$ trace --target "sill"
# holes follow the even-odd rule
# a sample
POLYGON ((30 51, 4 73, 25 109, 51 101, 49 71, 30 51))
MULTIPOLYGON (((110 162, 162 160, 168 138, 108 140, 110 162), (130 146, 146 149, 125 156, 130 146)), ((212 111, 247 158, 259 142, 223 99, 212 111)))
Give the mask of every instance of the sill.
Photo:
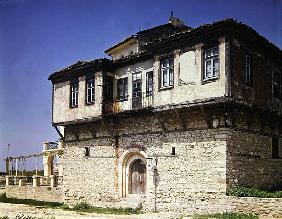
POLYGON ((88 106, 94 105, 95 102, 86 102, 85 105, 88 106))
POLYGON ((282 160, 282 157, 273 157, 270 159, 280 161, 282 160))
POLYGON ((174 88, 173 84, 172 86, 163 87, 159 87, 159 89, 157 90, 162 91, 169 90, 174 88))
POLYGON ((219 77, 216 77, 212 78, 202 79, 202 84, 205 84, 217 81, 218 79, 219 81, 219 77))
POLYGON ((78 108, 78 105, 74 106, 70 106, 71 109, 78 108))
POLYGON ((127 99, 119 99, 121 100, 117 100, 117 102, 124 102, 129 100, 127 99))
POLYGON ((245 84, 243 84, 244 86, 248 88, 253 89, 253 85, 245 84))

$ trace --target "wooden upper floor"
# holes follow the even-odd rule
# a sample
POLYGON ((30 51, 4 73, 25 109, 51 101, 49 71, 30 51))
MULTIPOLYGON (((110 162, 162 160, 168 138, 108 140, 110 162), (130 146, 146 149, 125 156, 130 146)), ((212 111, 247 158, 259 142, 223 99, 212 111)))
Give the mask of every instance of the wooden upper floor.
POLYGON ((110 48, 106 52, 113 56, 113 60, 99 59, 88 62, 80 62, 54 73, 49 78, 53 83, 52 123, 61 125, 98 119, 104 116, 128 112, 139 112, 143 110, 152 110, 192 104, 218 99, 228 98, 250 106, 257 106, 281 115, 282 85, 282 54, 281 50, 269 42, 249 27, 231 20, 225 20, 208 25, 204 25, 193 29, 184 26, 173 29, 171 25, 165 27, 159 26, 162 30, 168 28, 162 36, 157 29, 152 28, 153 32, 141 33, 110 48), (132 47, 136 48, 133 53, 128 52, 132 47), (150 33, 154 33, 150 38, 150 33))

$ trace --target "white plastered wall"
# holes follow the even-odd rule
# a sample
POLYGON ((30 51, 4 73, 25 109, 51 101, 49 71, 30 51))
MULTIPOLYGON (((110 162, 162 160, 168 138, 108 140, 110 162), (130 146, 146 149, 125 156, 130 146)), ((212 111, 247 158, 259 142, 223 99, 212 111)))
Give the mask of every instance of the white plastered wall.
POLYGON ((58 83, 54 85, 53 113, 53 122, 56 123, 71 121, 92 117, 96 117, 101 115, 102 110, 101 106, 102 98, 102 72, 95 72, 95 100, 94 104, 90 105, 86 105, 85 100, 85 76, 79 77, 79 86, 78 103, 78 107, 74 108, 70 108, 70 81, 58 83))

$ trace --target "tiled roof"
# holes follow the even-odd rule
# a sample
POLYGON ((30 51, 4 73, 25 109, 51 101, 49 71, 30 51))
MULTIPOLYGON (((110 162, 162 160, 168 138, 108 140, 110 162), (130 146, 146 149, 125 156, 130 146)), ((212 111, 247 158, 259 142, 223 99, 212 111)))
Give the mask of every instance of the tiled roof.
MULTIPOLYGON (((161 48, 164 44, 168 44, 172 42, 176 42, 180 39, 185 39, 193 36, 197 36, 201 33, 214 30, 214 29, 224 27, 224 30, 240 34, 241 35, 252 36, 248 38, 262 46, 266 47, 277 54, 278 54, 278 57, 282 58, 282 51, 276 46, 264 37, 259 34, 251 27, 241 22, 228 18, 228 19, 217 21, 213 23, 207 24, 202 25, 195 28, 191 28, 186 26, 168 34, 161 35, 161 37, 154 38, 146 43, 143 44, 143 50, 139 54, 135 54, 124 57, 118 60, 113 61, 105 58, 97 59, 90 61, 79 61, 74 64, 67 67, 61 70, 57 71, 50 75, 48 79, 52 80, 58 77, 63 77, 74 71, 75 71, 99 64, 101 64, 101 66, 109 64, 117 64, 127 63, 131 61, 137 60, 145 57, 152 56, 152 48, 160 46, 161 48)), ((157 31, 162 28, 171 26, 171 24, 165 24, 145 30, 138 32, 137 35, 133 35, 119 43, 115 45, 106 51, 110 50, 127 41, 131 39, 141 35, 147 32, 149 34, 153 31, 157 31)))

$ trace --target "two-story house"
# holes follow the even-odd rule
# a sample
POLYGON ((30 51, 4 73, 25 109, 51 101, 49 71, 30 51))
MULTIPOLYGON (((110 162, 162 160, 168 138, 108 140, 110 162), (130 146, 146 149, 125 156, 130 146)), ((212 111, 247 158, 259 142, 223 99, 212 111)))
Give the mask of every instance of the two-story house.
POLYGON ((226 191, 235 186, 250 186, 265 189, 275 189, 282 188, 281 110, 282 90, 282 51, 251 28, 231 19, 224 20, 194 28, 188 27, 180 20, 174 17, 170 17, 169 23, 138 32, 106 50, 111 59, 99 59, 91 61, 80 61, 49 76, 53 84, 52 113, 52 123, 63 140, 65 147, 61 160, 63 178, 64 200, 69 204, 85 201, 97 206, 142 206, 145 210, 171 211, 196 213, 225 211, 226 191))

